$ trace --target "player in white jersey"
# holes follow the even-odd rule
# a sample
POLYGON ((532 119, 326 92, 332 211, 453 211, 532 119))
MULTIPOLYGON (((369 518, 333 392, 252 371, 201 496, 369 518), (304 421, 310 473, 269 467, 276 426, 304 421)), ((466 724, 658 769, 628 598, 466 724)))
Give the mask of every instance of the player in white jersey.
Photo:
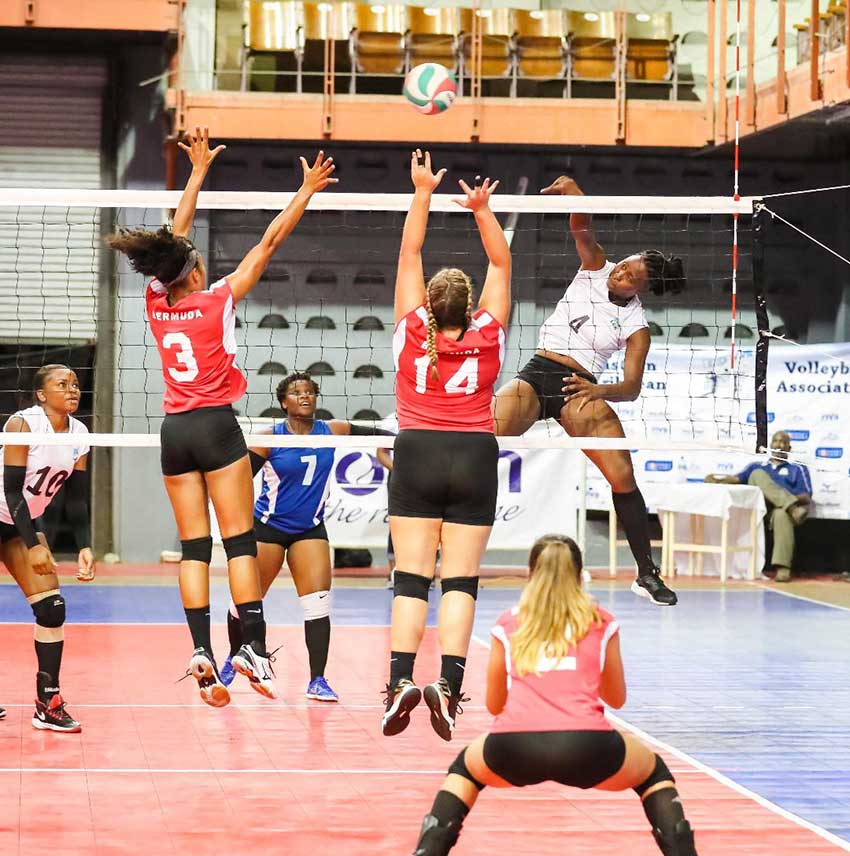
POLYGON ((77 577, 82 581, 91 581, 95 575, 95 563, 91 548, 85 471, 89 449, 86 427, 71 415, 78 410, 80 399, 80 390, 76 374, 65 365, 50 364, 39 368, 34 379, 35 405, 13 414, 3 427, 5 432, 79 435, 79 442, 69 445, 4 445, 2 449, 2 480, 0 484, 0 557, 31 605, 35 619, 34 638, 38 664, 36 709, 31 722, 35 728, 65 732, 79 732, 82 726, 67 713, 59 688, 59 674, 63 650, 65 602, 60 592, 55 562, 45 539, 34 524, 64 485, 66 513, 71 523, 79 551, 77 577))
MULTIPOLYGON (((640 395, 650 336, 640 296, 648 291, 656 295, 681 291, 685 283, 682 260, 649 249, 614 263, 608 260, 593 231, 591 214, 570 214, 570 229, 582 265, 558 305, 541 327, 537 353, 514 379, 497 391, 494 412, 497 435, 522 435, 538 419, 555 418, 570 436, 625 437, 619 417, 607 402, 632 401, 640 395), (623 380, 615 384, 598 384, 595 375, 605 367, 610 355, 625 348, 623 380)), ((584 450, 611 486, 615 511, 623 527, 639 571, 631 590, 659 605, 672 606, 678 602, 675 593, 664 584, 652 558, 646 505, 634 477, 630 453, 626 450, 584 450)), ((563 175, 541 192, 545 194, 583 195, 574 180, 563 175)))

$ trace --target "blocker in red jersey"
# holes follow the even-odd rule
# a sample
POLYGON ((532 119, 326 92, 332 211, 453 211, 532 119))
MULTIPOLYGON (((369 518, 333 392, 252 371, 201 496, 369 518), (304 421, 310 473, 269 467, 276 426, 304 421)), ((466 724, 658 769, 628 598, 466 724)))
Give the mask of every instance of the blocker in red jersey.
POLYGON ((387 736, 398 734, 409 725, 410 714, 424 696, 436 734, 450 741, 462 698, 461 689, 477 596, 479 567, 494 520, 498 483, 498 450, 491 411, 493 391, 505 351, 505 330, 510 312, 511 257, 508 244, 488 200, 499 183, 477 177, 473 188, 460 181, 465 198, 456 202, 473 213, 489 263, 477 310, 473 308, 472 281, 462 270, 446 267, 433 275, 426 286, 421 256, 432 195, 446 171, 432 172, 429 152, 414 151, 411 160, 411 176, 415 192, 404 227, 396 281, 394 349, 398 421, 401 429, 395 444, 393 475, 389 490, 389 520, 397 562, 394 570, 390 670, 382 732, 387 736), (430 583, 434 576, 437 550, 441 551, 441 603, 439 618, 442 661, 440 677, 421 691, 413 681, 414 660, 424 632, 430 583))

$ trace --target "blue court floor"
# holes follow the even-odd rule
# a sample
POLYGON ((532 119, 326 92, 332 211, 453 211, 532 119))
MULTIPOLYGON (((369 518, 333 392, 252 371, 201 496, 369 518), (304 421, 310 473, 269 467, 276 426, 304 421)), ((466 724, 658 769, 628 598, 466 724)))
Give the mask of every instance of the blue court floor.
MULTIPOLYGON (((658 609, 625 590, 596 590, 602 605, 619 617, 630 700, 619 715, 629 723, 725 775, 764 798, 850 842, 850 611, 791 597, 767 589, 683 591, 677 609, 658 609)), ((70 585, 65 589, 70 623, 184 623, 176 586, 70 585)), ((335 624, 379 626, 389 623, 391 593, 381 588, 340 586, 334 591, 335 624)), ((517 589, 487 587, 480 592, 475 638, 486 643, 495 616, 518 597, 517 589)), ((275 586, 265 602, 269 624, 301 624, 301 612, 293 589, 275 586)), ((32 622, 31 611, 15 585, 0 585, 0 623, 32 622)), ((228 601, 227 587, 219 583, 212 588, 213 621, 223 623, 228 601)), ((376 697, 386 675, 375 675, 376 697)), ((432 591, 432 621, 438 596, 432 591)))

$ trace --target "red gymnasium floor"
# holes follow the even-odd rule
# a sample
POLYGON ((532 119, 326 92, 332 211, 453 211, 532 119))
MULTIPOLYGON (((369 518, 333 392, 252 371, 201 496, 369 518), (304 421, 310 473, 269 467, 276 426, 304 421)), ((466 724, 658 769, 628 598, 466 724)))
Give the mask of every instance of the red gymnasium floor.
MULTIPOLYGON (((279 853, 294 856, 325 854, 411 854, 417 830, 446 769, 463 743, 485 728, 490 718, 479 704, 467 707, 453 744, 442 743, 430 730, 426 708, 416 710, 409 731, 392 740, 380 736, 379 674, 388 644, 386 627, 348 626, 335 628, 331 655, 333 682, 343 702, 330 706, 304 700, 305 657, 300 627, 274 627, 273 637, 285 644, 278 661, 280 700, 268 703, 237 682, 231 707, 216 711, 200 703, 193 680, 179 682, 187 641, 184 627, 168 624, 110 624, 69 626, 63 686, 71 710, 85 725, 81 735, 58 735, 31 728, 32 641, 29 625, 0 623, 0 645, 5 655, 1 699, 9 714, 0 727, 0 854, 195 854, 279 853)), ((522 790, 486 790, 467 822, 456 854, 470 856, 488 853, 589 856, 658 854, 637 799, 632 793, 579 792, 552 785, 522 790)), ((682 757, 663 751, 677 779, 702 855, 818 856, 850 850, 704 772, 682 757)), ((468 667, 468 690, 475 700, 483 699, 484 647, 474 644, 468 667)), ((416 668, 438 663, 434 633, 430 629, 416 668)), ((225 646, 223 627, 216 627, 215 644, 225 646)))

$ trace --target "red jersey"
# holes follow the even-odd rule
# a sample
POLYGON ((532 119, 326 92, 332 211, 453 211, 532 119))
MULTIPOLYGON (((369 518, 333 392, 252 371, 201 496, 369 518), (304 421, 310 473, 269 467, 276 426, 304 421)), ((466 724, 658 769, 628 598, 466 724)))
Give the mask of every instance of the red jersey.
POLYGON ((603 703, 599 697, 601 674, 604 668, 608 642, 620 628, 613 615, 600 608, 601 626, 592 626, 587 634, 570 653, 559 661, 541 655, 537 667, 539 676, 532 672, 518 677, 512 661, 510 638, 518 628, 517 607, 503 611, 490 633, 504 645, 508 678, 508 696, 504 710, 495 718, 490 731, 496 733, 576 730, 612 730, 611 726, 605 717, 603 703))
POLYGON ((462 338, 456 341, 444 336, 438 331, 436 337, 438 379, 434 379, 427 351, 428 314, 424 304, 407 314, 397 323, 393 337, 393 350, 396 373, 397 415, 400 429, 419 429, 494 433, 494 428, 491 406, 493 391, 504 357, 506 336, 504 327, 484 310, 477 311, 462 338))
POLYGON ((146 308, 149 322, 160 355, 166 387, 163 406, 166 413, 179 413, 199 408, 230 404, 242 396, 247 387, 246 378, 234 363, 236 352, 234 299, 226 277, 211 285, 207 290, 190 293, 173 306, 168 305, 166 288, 155 278, 146 290, 146 308))

